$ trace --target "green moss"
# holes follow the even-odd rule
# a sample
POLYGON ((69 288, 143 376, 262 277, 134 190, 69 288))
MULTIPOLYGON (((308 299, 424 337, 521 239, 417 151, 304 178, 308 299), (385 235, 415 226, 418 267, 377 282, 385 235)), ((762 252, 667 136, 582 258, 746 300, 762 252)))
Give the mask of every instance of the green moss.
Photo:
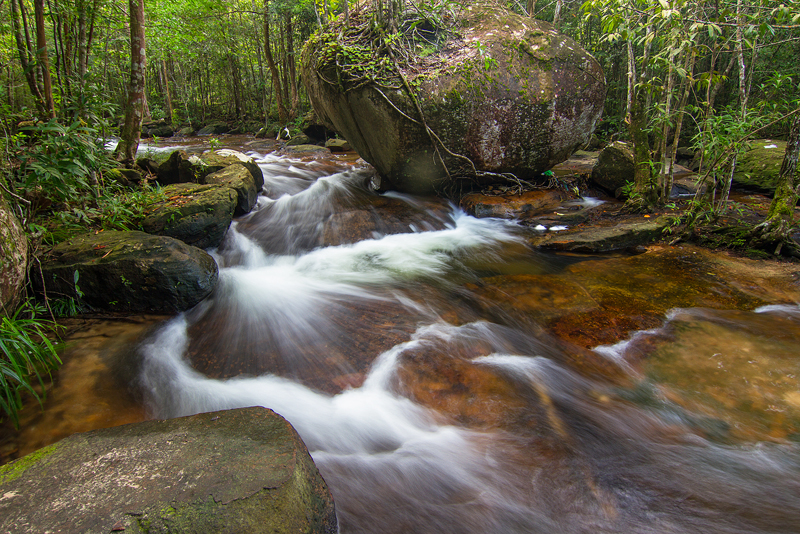
POLYGON ((44 447, 36 451, 14 461, 0 467, 0 484, 8 483, 18 478, 29 468, 50 455, 57 449, 58 443, 44 447))

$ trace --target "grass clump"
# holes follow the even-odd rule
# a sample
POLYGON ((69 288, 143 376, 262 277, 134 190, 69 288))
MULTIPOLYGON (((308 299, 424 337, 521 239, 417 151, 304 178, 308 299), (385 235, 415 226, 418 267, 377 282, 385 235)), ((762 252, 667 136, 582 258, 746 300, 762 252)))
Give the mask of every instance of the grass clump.
POLYGON ((45 388, 45 377, 50 378, 52 372, 61 362, 54 343, 47 337, 57 331, 58 327, 54 322, 43 318, 45 308, 26 300, 12 315, 0 317, 0 411, 0 419, 10 419, 15 427, 19 428, 19 413, 23 406, 23 401, 26 395, 30 395, 41 405, 46 395, 45 388))

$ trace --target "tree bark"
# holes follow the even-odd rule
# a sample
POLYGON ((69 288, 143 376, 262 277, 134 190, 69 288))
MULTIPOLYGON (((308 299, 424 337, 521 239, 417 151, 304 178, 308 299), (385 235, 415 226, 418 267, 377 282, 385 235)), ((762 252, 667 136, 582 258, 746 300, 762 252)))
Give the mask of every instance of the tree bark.
MULTIPOLYGON (((293 41, 293 29, 291 19, 291 13, 287 12, 285 16, 286 25, 287 47, 289 52, 287 56, 287 60, 289 65, 288 74, 290 82, 291 96, 291 101, 290 118, 293 119, 297 116, 299 104, 299 96, 297 80, 296 65, 296 57, 293 41)), ((344 0, 346 5, 347 0, 344 0)))
POLYGON ((269 0, 265 0, 264 5, 264 35, 265 41, 264 48, 268 66, 272 77, 273 89, 276 99, 276 104, 278 109, 279 121, 284 125, 287 121, 287 112, 282 94, 280 76, 271 50, 270 33, 269 8, 269 0))
POLYGON ((126 161, 133 160, 139 145, 144 108, 145 94, 146 53, 145 48, 145 28, 143 0, 129 0, 129 11, 131 42, 131 63, 127 106, 120 141, 116 151, 117 158, 126 161))
POLYGON ((163 80, 166 112, 166 120, 167 124, 172 124, 172 120, 173 110, 172 102, 170 94, 170 87, 167 68, 165 61, 162 56, 161 63, 161 68, 163 80))
POLYGON ((46 34, 46 30, 44 20, 44 0, 34 0, 35 18, 37 49, 38 64, 41 71, 42 83, 42 93, 44 108, 47 118, 55 118, 55 106, 52 93, 52 84, 50 74, 50 66, 47 47, 46 34))
POLYGON ((12 0, 10 4, 11 6, 11 14, 15 40, 17 45, 18 55, 25 77, 34 100, 35 105, 39 114, 44 116, 45 108, 43 98, 35 74, 35 69, 31 68, 30 63, 32 59, 31 50, 30 46, 30 42, 27 38, 27 28, 25 28, 25 40, 23 40, 23 30, 21 26, 26 24, 24 14, 21 10, 25 7, 21 4, 18 8, 17 0, 12 0), (23 15, 22 24, 20 22, 20 15, 23 15))

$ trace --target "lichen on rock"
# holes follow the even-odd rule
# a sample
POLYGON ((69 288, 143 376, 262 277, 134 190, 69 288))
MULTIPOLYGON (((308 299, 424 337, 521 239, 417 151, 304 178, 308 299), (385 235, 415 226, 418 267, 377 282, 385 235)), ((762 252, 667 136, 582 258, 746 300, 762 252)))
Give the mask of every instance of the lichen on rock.
MULTIPOLYGON (((532 178, 567 158, 580 145, 588 140, 602 111, 605 94, 604 76, 597 62, 574 41, 556 31, 550 24, 514 14, 498 6, 481 3, 466 7, 452 24, 457 30, 437 41, 437 51, 426 55, 406 54, 401 62, 393 41, 365 32, 359 35, 339 20, 308 41, 302 55, 302 75, 317 116, 344 136, 362 157, 377 169, 388 188, 415 193, 446 192, 462 179, 483 182, 503 179, 507 172, 521 178, 532 178), (370 49, 373 40, 383 44, 376 50, 370 49)), ((351 18, 368 17, 369 13, 358 12, 351 18)))

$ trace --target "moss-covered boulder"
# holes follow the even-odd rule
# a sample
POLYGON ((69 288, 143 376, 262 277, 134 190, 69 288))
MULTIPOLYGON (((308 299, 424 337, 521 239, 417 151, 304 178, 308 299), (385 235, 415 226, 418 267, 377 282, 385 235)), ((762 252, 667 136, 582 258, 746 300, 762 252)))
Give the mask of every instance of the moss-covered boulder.
POLYGON ((235 164, 243 165, 251 175, 257 191, 262 189, 264 182, 263 174, 260 168, 251 157, 237 151, 228 149, 205 152, 201 155, 190 155, 180 149, 170 153, 166 159, 158 165, 157 182, 162 185, 166 185, 178 183, 204 183, 207 176, 235 164))
POLYGON ((216 122, 205 126, 196 133, 201 136, 208 135, 224 134, 229 132, 231 128, 226 123, 222 122, 216 122))
POLYGON ((732 180, 738 185, 774 193, 778 177, 786 149, 786 142, 767 139, 760 139, 752 142, 749 150, 737 158, 736 169, 732 180))
POLYGON ((162 119, 158 121, 153 121, 142 124, 141 131, 142 135, 146 137, 162 137, 167 138, 173 136, 175 132, 172 126, 162 119))
POLYGON ((27 269, 28 251, 28 241, 19 221, 11 210, 4 198, 0 194, 0 317, 5 313, 13 313, 19 301, 21 292, 25 282, 27 269))
POLYGON ((221 149, 218 150, 206 152, 199 156, 199 161, 192 157, 192 161, 197 168, 195 172, 200 178, 200 182, 206 176, 223 169, 231 165, 238 164, 244 165, 251 174, 258 192, 262 189, 264 182, 263 174, 260 168, 255 162, 253 158, 241 152, 230 149, 221 149))
POLYGON ((614 193, 628 183, 634 181, 634 174, 635 170, 632 146, 627 143, 619 141, 615 141, 603 149, 598 156, 597 162, 592 170, 591 177, 593 181, 608 191, 614 193))
POLYGON ((237 198, 234 215, 242 215, 250 212, 256 203, 258 194, 256 185, 252 175, 244 165, 237 163, 226 167, 204 177, 205 184, 213 184, 231 188, 236 192, 237 198))
POLYGON ((142 223, 142 229, 149 234, 168 236, 178 239, 188 244, 202 249, 219 246, 230 225, 238 199, 237 192, 230 187, 212 184, 207 185, 193 184, 175 184, 162 188, 167 199, 155 205, 142 223))
POLYGON ((300 437, 286 420, 266 408, 255 407, 125 425, 75 435, 0 468, 0 530, 10 533, 47 532, 204 533, 276 533, 333 534, 338 530, 332 497, 300 437))
POLYGON ((132 312, 175 313, 187 310, 197 304, 211 293, 218 280, 218 268, 213 258, 204 251, 170 237, 150 235, 142 232, 105 231, 78 236, 54 247, 42 262, 42 279, 33 279, 41 291, 43 285, 50 297, 61 296, 79 299, 97 309, 132 312))
MULTIPOLYGON (((605 96, 604 75, 597 61, 570 38, 559 33, 548 23, 516 15, 498 6, 478 3, 461 9, 447 38, 442 30, 430 30, 440 39, 437 50, 401 67, 405 81, 398 77, 391 57, 374 52, 368 39, 359 40, 341 18, 308 41, 302 53, 302 76, 317 116, 347 139, 359 154, 379 171, 387 188, 416 193, 447 191, 457 177, 476 179, 471 166, 461 155, 470 159, 479 172, 513 173, 522 178, 532 178, 563 160, 589 139, 601 114, 605 96), (405 82, 413 89, 414 100, 405 88, 405 82), (370 78, 382 78, 382 84, 370 83, 370 78), (420 109, 430 132, 421 121, 420 109)), ((479 175, 483 181, 499 180, 497 176, 479 175)), ((353 17, 370 17, 370 13, 356 12, 353 17)))

